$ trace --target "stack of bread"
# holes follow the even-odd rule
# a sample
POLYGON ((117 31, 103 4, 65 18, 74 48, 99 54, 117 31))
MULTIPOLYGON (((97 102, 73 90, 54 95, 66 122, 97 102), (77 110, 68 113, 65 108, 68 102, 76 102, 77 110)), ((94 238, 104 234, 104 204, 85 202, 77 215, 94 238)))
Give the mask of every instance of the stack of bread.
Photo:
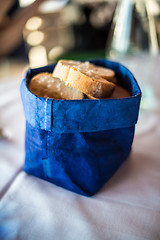
POLYGON ((129 91, 120 86, 118 80, 114 71, 110 69, 94 65, 89 62, 72 61, 66 60, 60 60, 55 67, 52 73, 40 73, 33 77, 28 85, 29 90, 33 93, 39 97, 43 97, 57 99, 64 99, 69 100, 78 99, 82 99, 86 98, 91 99, 120 98, 129 97, 130 95, 129 91))

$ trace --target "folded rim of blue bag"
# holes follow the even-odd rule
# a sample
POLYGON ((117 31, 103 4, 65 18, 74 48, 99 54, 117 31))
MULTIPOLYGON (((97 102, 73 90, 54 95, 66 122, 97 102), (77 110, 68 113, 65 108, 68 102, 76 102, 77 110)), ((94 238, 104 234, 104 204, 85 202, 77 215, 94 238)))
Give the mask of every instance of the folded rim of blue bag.
POLYGON ((134 77, 130 71, 120 63, 110 61, 103 59, 97 60, 91 60, 90 62, 96 65, 103 66, 112 69, 116 72, 116 75, 120 82, 120 84, 130 91, 131 96, 126 98, 112 99, 103 99, 93 100, 89 99, 75 100, 56 100, 48 98, 44 98, 38 97, 32 93, 28 90, 27 85, 33 76, 41 72, 52 72, 55 66, 56 65, 50 65, 43 67, 35 69, 29 69, 24 79, 21 84, 21 96, 23 104, 24 109, 25 117, 28 123, 32 125, 33 127, 48 131, 52 131, 58 133, 90 132, 105 131, 105 130, 123 128, 134 126, 136 123, 138 118, 139 108, 141 96, 141 91, 134 77))

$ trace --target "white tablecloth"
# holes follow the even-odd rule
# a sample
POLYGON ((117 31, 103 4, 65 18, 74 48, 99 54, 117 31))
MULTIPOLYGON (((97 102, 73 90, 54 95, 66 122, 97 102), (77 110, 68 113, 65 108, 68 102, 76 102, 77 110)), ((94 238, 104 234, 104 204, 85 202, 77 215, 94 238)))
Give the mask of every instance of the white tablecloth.
POLYGON ((15 239, 32 240, 40 239, 53 240, 110 240, 140 240, 144 239, 151 240, 160 240, 160 113, 146 111, 146 112, 141 111, 138 124, 137 123, 133 146, 131 154, 127 160, 116 173, 94 197, 86 197, 73 193, 48 182, 42 180, 26 174, 23 170, 24 154, 24 142, 25 122, 19 92, 20 79, 15 81, 0 84, 0 125, 5 131, 9 135, 9 139, 1 139, 0 144, 0 239, 11 240, 15 239))

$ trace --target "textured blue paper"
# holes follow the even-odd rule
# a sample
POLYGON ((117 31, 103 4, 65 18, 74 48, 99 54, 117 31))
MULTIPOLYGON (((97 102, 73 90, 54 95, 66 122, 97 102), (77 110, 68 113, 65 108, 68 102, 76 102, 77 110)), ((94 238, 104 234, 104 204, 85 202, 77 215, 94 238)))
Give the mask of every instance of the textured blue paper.
POLYGON ((132 93, 131 97, 122 99, 80 100, 56 100, 37 97, 28 90, 27 84, 34 75, 40 72, 53 72, 54 65, 37 69, 29 70, 21 85, 21 95, 23 103, 26 120, 26 135, 25 144, 26 154, 24 170, 29 173, 36 176, 49 181, 75 192, 85 195, 92 195, 98 191, 103 185, 115 172, 127 157, 131 149, 134 133, 134 129, 138 116, 141 93, 137 83, 130 71, 120 64, 104 60, 91 61, 95 64, 108 67, 115 70, 118 78, 125 87, 132 93))

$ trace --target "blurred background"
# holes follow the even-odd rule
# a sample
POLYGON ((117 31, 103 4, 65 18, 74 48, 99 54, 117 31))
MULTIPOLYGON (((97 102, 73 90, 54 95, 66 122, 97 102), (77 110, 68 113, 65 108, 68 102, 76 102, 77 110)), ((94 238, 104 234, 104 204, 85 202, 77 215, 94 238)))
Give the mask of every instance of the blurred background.
POLYGON ((160 86, 160 74, 159 70, 160 60, 159 54, 160 46, 160 2, 156 0, 56 0, 1 0, 0 5, 0 79, 9 78, 18 74, 23 74, 28 67, 34 68, 56 62, 59 59, 82 59, 105 58, 121 62, 131 69, 138 81, 143 91, 142 107, 145 108, 156 106, 160 103, 160 86))

